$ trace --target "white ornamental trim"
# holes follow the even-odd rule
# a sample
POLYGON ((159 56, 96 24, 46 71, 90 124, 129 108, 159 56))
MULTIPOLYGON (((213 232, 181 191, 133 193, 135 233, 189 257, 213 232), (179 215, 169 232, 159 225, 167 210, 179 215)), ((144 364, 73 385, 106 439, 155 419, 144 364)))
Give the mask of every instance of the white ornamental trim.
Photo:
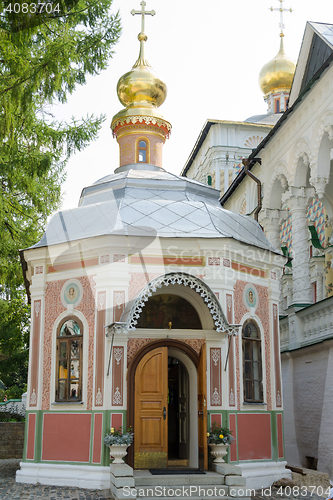
POLYGON ((128 330, 135 330, 143 308, 150 297, 160 288, 164 286, 175 285, 189 286, 191 288, 202 297, 207 306, 214 321, 215 327, 217 332, 226 332, 230 335, 238 333, 238 325, 229 325, 225 317, 220 304, 217 299, 213 291, 199 278, 183 273, 171 273, 157 277, 152 280, 141 292, 139 297, 135 300, 128 317, 128 330))
POLYGON ((146 116, 141 116, 137 116, 125 117, 119 118, 112 123, 112 130, 114 130, 115 129, 117 125, 134 124, 140 122, 138 123, 143 123, 148 125, 151 124, 159 126, 163 126, 166 127, 169 132, 171 131, 171 124, 165 120, 154 117, 146 116))
POLYGON ((221 404, 221 402, 219 394, 217 388, 214 388, 214 391, 212 395, 212 405, 216 406, 221 404))
POLYGON ((103 402, 103 399, 100 388, 99 387, 96 395, 96 400, 95 402, 96 406, 102 406, 103 402))
POLYGON ((119 386, 118 388, 117 386, 113 396, 113 404, 116 405, 120 405, 121 403, 121 394, 119 390, 119 386))
POLYGON ((116 361, 116 364, 119 365, 122 358, 123 352, 123 348, 114 348, 114 357, 116 361))
POLYGON ((214 349, 210 352, 212 352, 212 359, 214 363, 214 364, 216 367, 220 359, 220 350, 218 349, 214 349))

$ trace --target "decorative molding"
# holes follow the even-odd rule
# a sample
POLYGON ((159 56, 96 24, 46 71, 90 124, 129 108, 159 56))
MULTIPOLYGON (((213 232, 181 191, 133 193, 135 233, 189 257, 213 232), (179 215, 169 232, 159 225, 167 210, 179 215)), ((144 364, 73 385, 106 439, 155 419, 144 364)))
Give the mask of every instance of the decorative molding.
POLYGON ((222 378, 221 369, 222 371, 221 364, 221 348, 210 348, 210 396, 211 406, 220 406, 222 397, 221 390, 221 382, 222 378))
POLYGON ((313 177, 311 176, 309 180, 310 183, 315 189, 319 199, 322 199, 325 193, 325 188, 329 181, 329 177, 323 176, 313 177))
POLYGON ((30 406, 36 406, 37 404, 37 396, 35 390, 36 389, 33 389, 30 399, 30 406))
POLYGON ((37 301, 35 301, 35 314, 37 318, 38 318, 41 308, 41 301, 39 300, 37 301))
POLYGON ((98 388, 98 392, 97 390, 95 405, 98 406, 102 406, 103 404, 103 398, 100 388, 98 388))
POLYGON ((122 399, 121 394, 119 390, 119 387, 116 387, 116 389, 113 395, 113 399, 112 401, 113 405, 117 405, 117 406, 122 404, 122 399))
POLYGON ((233 390, 234 389, 230 389, 229 400, 229 405, 231 406, 235 406, 235 396, 233 390))
POLYGON ((100 264, 102 264, 109 263, 110 261, 110 255, 108 254, 109 255, 104 255, 100 256, 100 264))
POLYGON ((217 366, 218 363, 220 359, 220 350, 218 349, 212 349, 211 353, 212 355, 212 359, 215 366, 217 366))
POLYGON ((214 388, 214 392, 213 392, 211 400, 212 404, 212 405, 217 406, 221 405, 221 399, 219 394, 217 388, 214 388))
POLYGON ((114 334, 128 335, 128 330, 127 323, 121 322, 114 322, 106 327, 106 337, 110 340, 114 334))
POLYGON ((123 355, 123 348, 114 348, 114 357, 117 365, 119 365, 123 355))
POLYGON ((124 358, 124 346, 114 346, 112 356, 113 356, 112 371, 112 406, 123 406, 123 386, 124 358))
POLYGON ((143 123, 147 125, 154 125, 160 127, 166 127, 169 136, 172 127, 170 123, 163 119, 158 118, 149 116, 132 116, 130 117, 122 117, 117 119, 112 123, 111 127, 114 135, 115 133, 114 131, 117 126, 121 126, 130 124, 143 123))
POLYGON ((114 254, 113 257, 113 262, 125 262, 125 255, 121 254, 114 254))
POLYGON ((220 258, 218 257, 208 257, 208 265, 211 266, 220 266, 220 258))
POLYGON ((36 276, 38 274, 43 274, 43 268, 44 270, 43 266, 36 266, 35 271, 36 276))
POLYGON ((125 291, 114 291, 113 296, 113 318, 114 322, 119 322, 120 319, 124 311, 125 307, 125 291))
POLYGON ((256 148, 262 141, 264 137, 256 135, 258 136, 254 136, 250 137, 245 141, 244 146, 252 149, 256 148))
POLYGON ((215 325, 217 332, 227 332, 229 335, 238 333, 238 326, 234 325, 229 325, 225 317, 220 304, 215 295, 207 285, 199 278, 183 273, 168 273, 168 274, 160 276, 154 279, 149 283, 145 287, 141 292, 138 298, 135 300, 128 317, 127 324, 129 330, 135 330, 139 318, 143 308, 148 300, 156 290, 164 286, 177 285, 188 286, 201 296, 209 309, 215 325), (237 331, 235 330, 237 326, 237 331))

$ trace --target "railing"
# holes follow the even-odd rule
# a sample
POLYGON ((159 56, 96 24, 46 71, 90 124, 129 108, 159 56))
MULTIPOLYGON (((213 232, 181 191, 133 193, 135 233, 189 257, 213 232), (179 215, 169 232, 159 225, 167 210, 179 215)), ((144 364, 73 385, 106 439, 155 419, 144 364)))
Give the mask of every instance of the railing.
POLYGON ((23 419, 25 416, 26 404, 25 406, 26 399, 23 394, 23 399, 12 399, 5 402, 0 402, 0 413, 3 413, 8 414, 8 418, 11 415, 15 416, 19 415, 23 419))
POLYGON ((290 308, 288 316, 280 320, 280 342, 281 352, 283 352, 333 338, 333 297, 329 297, 305 308, 299 310, 295 312, 290 308))

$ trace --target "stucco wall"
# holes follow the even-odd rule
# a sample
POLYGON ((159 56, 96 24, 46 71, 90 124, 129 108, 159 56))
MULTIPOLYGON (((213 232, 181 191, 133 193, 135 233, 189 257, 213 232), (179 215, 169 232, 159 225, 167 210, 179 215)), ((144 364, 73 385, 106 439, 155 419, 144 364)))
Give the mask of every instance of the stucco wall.
POLYGON ((297 465, 308 466, 307 457, 312 457, 318 461, 317 467, 320 471, 329 473, 331 481, 333 476, 333 454, 332 449, 333 439, 331 435, 333 428, 331 409, 333 389, 332 387, 331 362, 333 355, 333 348, 327 342, 326 342, 282 354, 282 365, 284 400, 284 407, 285 425, 284 429, 286 448, 286 459, 290 465, 297 465))

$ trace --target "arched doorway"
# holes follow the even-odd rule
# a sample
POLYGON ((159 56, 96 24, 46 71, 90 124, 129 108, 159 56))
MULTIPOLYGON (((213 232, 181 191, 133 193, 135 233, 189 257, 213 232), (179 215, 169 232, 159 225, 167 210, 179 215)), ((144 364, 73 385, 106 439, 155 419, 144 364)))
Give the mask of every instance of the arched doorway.
POLYGON ((134 444, 129 455, 129 463, 136 468, 199 467, 199 453, 204 454, 203 447, 197 444, 206 442, 207 422, 206 408, 200 403, 206 400, 206 380, 201 380, 206 374, 206 353, 205 346, 200 357, 193 348, 183 342, 171 339, 163 339, 146 344, 134 357, 129 367, 128 376, 128 424, 133 426, 135 435, 134 444), (204 408, 204 413, 198 421, 198 403, 201 409, 204 408))

